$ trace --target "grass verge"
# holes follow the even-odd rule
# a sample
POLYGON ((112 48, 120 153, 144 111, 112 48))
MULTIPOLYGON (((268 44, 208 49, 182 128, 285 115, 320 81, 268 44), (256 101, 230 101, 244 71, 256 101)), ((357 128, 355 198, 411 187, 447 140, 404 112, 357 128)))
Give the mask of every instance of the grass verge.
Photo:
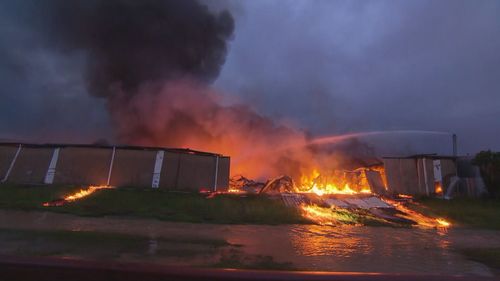
POLYGON ((41 203, 69 195, 81 188, 70 186, 28 186, 0 185, 0 208, 30 210, 41 210, 73 214, 83 216, 104 216, 111 215, 144 217, 170 221, 204 223, 238 224, 279 224, 308 223, 296 209, 287 207, 278 200, 254 195, 252 196, 240 197, 236 195, 221 195, 208 199, 201 195, 192 193, 178 193, 152 189, 122 188, 100 190, 81 200, 76 201, 57 207, 43 207, 41 203))
POLYGON ((454 226, 500 230, 500 200, 489 199, 455 198, 450 200, 446 200, 434 198, 422 198, 417 201, 418 205, 413 205, 412 208, 434 217, 443 217, 450 221, 454 226))
POLYGON ((479 248, 469 248, 460 250, 461 253, 471 260, 482 263, 488 266, 494 271, 496 275, 500 275, 500 248, 489 248, 483 249, 479 248))

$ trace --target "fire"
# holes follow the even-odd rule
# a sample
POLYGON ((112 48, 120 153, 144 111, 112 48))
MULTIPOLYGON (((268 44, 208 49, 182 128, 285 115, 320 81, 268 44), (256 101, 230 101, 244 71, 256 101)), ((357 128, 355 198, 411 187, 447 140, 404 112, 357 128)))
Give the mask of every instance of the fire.
POLYGON ((115 187, 105 185, 101 185, 99 186, 90 186, 86 189, 82 189, 79 191, 73 194, 64 197, 64 200, 69 202, 77 200, 87 196, 91 194, 100 189, 108 189, 113 188, 115 187))
POLYGON ((109 189, 114 188, 113 186, 101 185, 99 186, 89 186, 85 189, 82 189, 75 193, 62 198, 43 203, 42 206, 47 207, 62 206, 65 204, 82 198, 88 196, 98 190, 103 189, 109 189))
POLYGON ((443 190, 441 182, 436 182, 435 185, 435 193, 439 195, 442 195, 443 191, 443 190))
POLYGON ((246 193, 245 191, 237 188, 231 187, 227 190, 227 193, 237 194, 246 193))
POLYGON ((437 220, 436 218, 436 221, 439 225, 443 227, 447 227, 452 226, 450 225, 452 224, 447 221, 443 219, 438 218, 437 220))
POLYGON ((402 203, 387 199, 383 200, 395 207, 399 211, 404 214, 401 217, 414 221, 420 226, 426 228, 446 228, 451 227, 451 223, 441 218, 433 218, 425 215, 421 213, 415 211, 407 207, 402 203))
POLYGON ((299 190, 311 193, 314 193, 320 196, 327 194, 339 194, 352 195, 362 193, 367 194, 371 194, 371 191, 366 180, 366 177, 363 170, 349 171, 335 171, 330 175, 323 175, 315 168, 310 175, 303 175, 300 180, 299 190))
POLYGON ((345 214, 350 212, 340 209, 334 209, 322 207, 314 204, 302 204, 300 207, 301 212, 303 217, 316 223, 320 225, 329 225, 331 226, 346 223, 352 224, 355 223, 352 218, 345 214))

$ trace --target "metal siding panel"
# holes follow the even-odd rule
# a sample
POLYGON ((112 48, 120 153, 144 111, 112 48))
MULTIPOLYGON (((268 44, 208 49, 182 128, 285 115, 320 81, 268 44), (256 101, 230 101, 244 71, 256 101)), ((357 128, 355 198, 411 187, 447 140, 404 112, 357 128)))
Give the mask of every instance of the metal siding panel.
POLYGON ((23 147, 20 152, 7 181, 8 182, 20 183, 41 184, 44 182, 45 177, 53 152, 53 148, 31 148, 23 147))
POLYGON ((54 179, 54 183, 65 184, 103 185, 107 184, 109 166, 112 154, 112 148, 90 148, 70 147, 66 147, 61 149, 59 157, 58 169, 54 179))
POLYGON ((418 183, 416 160, 414 159, 400 159, 401 172, 400 176, 402 180, 402 188, 405 194, 419 194, 419 190, 418 183))
POLYGON ((227 190, 229 187, 230 167, 230 158, 228 157, 219 157, 219 168, 218 173, 217 190, 227 190))
POLYGON ((4 147, 0 147, 0 180, 6 179, 5 178, 5 177, 14 159, 17 152, 18 152, 19 146, 2 146, 4 147))
POLYGON ((214 184, 214 177, 215 165, 214 156, 210 156, 191 154, 182 155, 180 164, 179 168, 177 189, 180 190, 193 191, 197 191, 201 188, 212 189, 214 184))
POLYGON ((141 150, 116 149, 115 157, 111 176, 110 185, 115 186, 147 187, 151 187, 156 155, 157 151, 141 150))
POLYGON ((400 176, 399 159, 384 159, 384 164, 386 176, 387 177, 388 187, 389 192, 394 193, 403 193, 402 186, 402 184, 400 176))
POLYGON ((163 163, 160 175, 161 179, 159 186, 159 188, 163 189, 174 190, 177 188, 178 182, 178 177, 180 162, 181 164, 182 153, 175 153, 166 151, 164 154, 163 163))

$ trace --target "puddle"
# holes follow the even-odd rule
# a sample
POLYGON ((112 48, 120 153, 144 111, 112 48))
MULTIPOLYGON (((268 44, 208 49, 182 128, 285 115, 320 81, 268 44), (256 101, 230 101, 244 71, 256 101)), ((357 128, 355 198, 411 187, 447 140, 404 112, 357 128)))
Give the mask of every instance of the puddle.
MULTIPOLYGON (((292 263, 294 268, 305 270, 374 272, 396 272, 420 274, 475 275, 492 276, 491 272, 486 266, 466 259, 455 250, 461 248, 500 247, 500 231, 464 229, 451 228, 447 231, 382 227, 352 226, 282 225, 273 226, 265 225, 227 225, 176 223, 147 219, 107 217, 103 218, 81 217, 70 215, 45 212, 0 211, 0 228, 17 229, 91 231, 119 233, 145 236, 144 251, 127 257, 132 260, 147 256, 147 262, 173 263, 177 262, 162 255, 167 249, 183 251, 186 246, 166 245, 161 239, 181 238, 186 239, 216 239, 225 240, 231 244, 243 246, 230 249, 244 252, 246 256, 272 257, 276 263, 292 263)), ((187 264, 199 265, 200 261, 213 260, 224 252, 189 256, 182 261, 187 264)), ((227 251, 227 247, 221 247, 222 251, 227 251)), ((195 249, 203 249, 197 245, 195 249)))

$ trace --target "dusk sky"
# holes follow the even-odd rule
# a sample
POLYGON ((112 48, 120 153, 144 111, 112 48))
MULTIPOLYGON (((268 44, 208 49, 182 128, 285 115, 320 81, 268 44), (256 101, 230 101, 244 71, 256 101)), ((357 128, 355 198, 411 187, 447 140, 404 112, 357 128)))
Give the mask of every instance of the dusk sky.
MULTIPOLYGON (((500 1, 419 0, 411 1, 280 1, 258 0, 254 1, 222 1, 208 3, 214 9, 225 8, 230 10, 235 20, 235 27, 225 63, 214 86, 235 101, 248 104, 259 113, 301 128, 313 136, 384 130, 419 130, 453 132, 459 136, 460 153, 472 153, 486 149, 500 150, 500 1)), ((25 16, 23 4, 1 0, 0 5, 0 81, 2 88, 0 107, 0 138, 7 139, 63 141, 92 141, 100 138, 113 139, 104 100, 87 95, 82 76, 85 55, 46 48, 43 35, 36 31, 30 18, 25 16)), ((448 145, 448 136, 436 136, 431 145, 448 145)), ((437 152, 450 152, 440 147, 437 152)))

